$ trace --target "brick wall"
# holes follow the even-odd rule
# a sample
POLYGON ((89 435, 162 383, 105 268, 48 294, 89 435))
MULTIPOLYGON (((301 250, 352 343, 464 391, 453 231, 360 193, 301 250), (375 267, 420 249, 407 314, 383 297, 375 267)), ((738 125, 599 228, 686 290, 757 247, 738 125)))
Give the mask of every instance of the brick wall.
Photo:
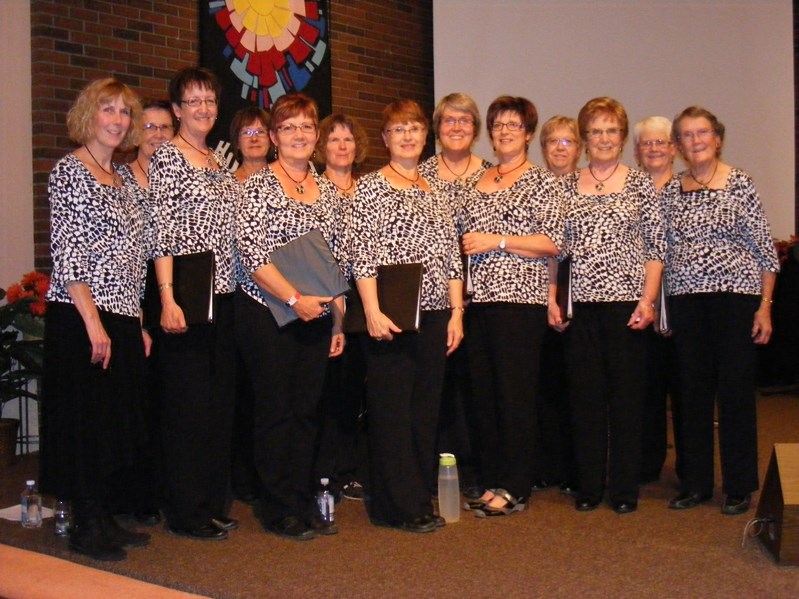
MULTIPOLYGON (((78 92, 90 80, 113 75, 130 85, 143 96, 165 96, 167 83, 176 69, 198 63, 198 0, 31 0, 31 43, 32 47, 34 220, 35 264, 37 269, 50 270, 47 180, 55 161, 75 147, 67 137, 65 117, 78 92)), ((372 149, 364 169, 368 170, 384 163, 386 155, 379 139, 380 110, 395 98, 413 98, 433 112, 432 0, 405 1, 395 0, 330 0, 333 95, 333 109, 349 112, 361 121, 369 134, 372 149)))

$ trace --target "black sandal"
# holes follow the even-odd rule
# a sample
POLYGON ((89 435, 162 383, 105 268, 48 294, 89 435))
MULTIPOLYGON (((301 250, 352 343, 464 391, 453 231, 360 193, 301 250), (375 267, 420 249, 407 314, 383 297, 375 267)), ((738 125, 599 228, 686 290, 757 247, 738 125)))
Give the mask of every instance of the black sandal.
POLYGON ((502 516, 506 516, 516 512, 522 512, 526 507, 525 498, 516 498, 504 489, 493 489, 495 496, 500 496, 506 501, 506 505, 502 507, 492 507, 485 503, 482 508, 475 510, 475 515, 482 518, 502 516))

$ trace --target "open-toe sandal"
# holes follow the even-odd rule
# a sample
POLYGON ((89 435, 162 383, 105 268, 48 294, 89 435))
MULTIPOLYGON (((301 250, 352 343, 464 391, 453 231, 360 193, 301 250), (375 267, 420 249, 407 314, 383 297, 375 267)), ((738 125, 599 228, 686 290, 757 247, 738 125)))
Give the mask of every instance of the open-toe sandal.
POLYGON ((523 498, 516 498, 507 491, 503 489, 496 489, 493 491, 496 496, 502 497, 506 502, 505 506, 501 507, 492 507, 485 503, 482 508, 475 510, 475 516, 483 518, 489 517, 506 516, 513 513, 522 511, 526 508, 526 504, 523 498))
POLYGON ((492 493, 491 497, 487 500, 484 500, 482 497, 464 502, 463 505, 463 509, 469 511, 482 510, 488 503, 494 499, 495 495, 495 491, 492 489, 486 489, 485 493, 492 493))

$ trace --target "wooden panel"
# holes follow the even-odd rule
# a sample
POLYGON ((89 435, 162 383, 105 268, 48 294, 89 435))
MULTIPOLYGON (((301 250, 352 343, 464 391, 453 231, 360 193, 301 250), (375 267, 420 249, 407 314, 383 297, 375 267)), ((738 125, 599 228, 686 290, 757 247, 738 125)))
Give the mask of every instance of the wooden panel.
POLYGON ((768 468, 757 510, 757 518, 766 518, 770 519, 759 536, 764 545, 772 554, 777 562, 783 565, 799 565, 799 444, 775 444, 768 468))

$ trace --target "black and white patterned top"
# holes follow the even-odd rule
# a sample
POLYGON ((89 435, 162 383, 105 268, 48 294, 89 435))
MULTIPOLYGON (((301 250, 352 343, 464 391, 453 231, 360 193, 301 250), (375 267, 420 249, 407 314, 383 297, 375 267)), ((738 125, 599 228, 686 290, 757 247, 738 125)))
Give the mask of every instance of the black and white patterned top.
MULTIPOLYGON (((564 213, 562 189, 554 173, 537 166, 533 166, 521 174, 510 187, 486 194, 472 187, 465 196, 459 220, 462 231, 505 235, 524 236, 538 234, 546 235, 558 248, 563 244, 564 213)), ((472 302, 504 302, 546 305, 548 292, 547 258, 524 257, 497 249, 470 257, 470 272, 473 291, 472 302)))
POLYGON ((666 222, 668 294, 675 295, 694 293, 727 292, 758 295, 762 292, 762 271, 778 272, 779 266, 768 223, 752 179, 743 171, 733 168, 723 189, 709 189, 683 192, 679 178, 674 179, 661 191, 666 222))
POLYGON ((481 166, 463 181, 460 184, 453 181, 449 181, 442 179, 439 175, 439 168, 438 155, 434 155, 418 165, 418 171, 427 181, 430 186, 449 200, 456 215, 461 211, 464 194, 475 186, 486 170, 494 166, 489 162, 481 158, 481 166))
POLYGON ((165 142, 154 153, 149 166, 149 189, 155 224, 155 243, 153 257, 181 255, 212 250, 215 256, 215 277, 214 290, 216 294, 230 293, 235 290, 234 240, 235 224, 235 208, 239 193, 238 184, 234 176, 226 169, 223 156, 213 153, 221 169, 200 168, 193 166, 172 142, 165 142))
POLYGON ((463 278, 458 240, 452 211, 447 201, 434 190, 430 193, 416 188, 402 190, 392 187, 384 175, 377 171, 362 177, 359 181, 353 207, 351 255, 354 279, 376 278, 378 265, 406 263, 420 263, 424 265, 421 306, 423 310, 441 310, 450 308, 449 293, 449 280, 463 278))
POLYGON ((578 193, 579 170, 562 177, 566 204, 566 220, 564 253, 572 257, 572 295, 575 302, 637 301, 642 296, 646 261, 663 262, 666 250, 662 212, 654 184, 649 174, 639 170, 629 169, 622 191, 605 195, 583 194, 578 193))
POLYGON ((130 186, 143 212, 144 220, 144 225, 143 242, 146 257, 151 257, 155 244, 155 228, 153 220, 153 211, 148 188, 141 187, 138 182, 130 164, 118 166, 117 170, 126 185, 130 186))
POLYGON ((311 165, 311 171, 320 193, 319 197, 311 204, 302 203, 286 195, 272 168, 262 169, 246 179, 237 213, 237 252, 244 276, 240 281, 242 290, 255 300, 266 306, 263 293, 252 277, 253 273, 260 268, 271 263, 270 254, 276 249, 314 229, 318 229, 327 241, 335 258, 343 265, 346 260, 341 241, 342 218, 340 198, 334 185, 327 179, 317 174, 311 165))
POLYGON ((87 284, 98 309, 130 317, 138 317, 146 256, 143 238, 145 219, 143 209, 132 188, 126 184, 119 188, 101 184, 75 155, 70 153, 57 162, 50 175, 48 190, 51 214, 51 248, 53 263, 51 282, 46 298, 50 301, 73 303, 65 285, 71 282, 81 282, 87 284))

